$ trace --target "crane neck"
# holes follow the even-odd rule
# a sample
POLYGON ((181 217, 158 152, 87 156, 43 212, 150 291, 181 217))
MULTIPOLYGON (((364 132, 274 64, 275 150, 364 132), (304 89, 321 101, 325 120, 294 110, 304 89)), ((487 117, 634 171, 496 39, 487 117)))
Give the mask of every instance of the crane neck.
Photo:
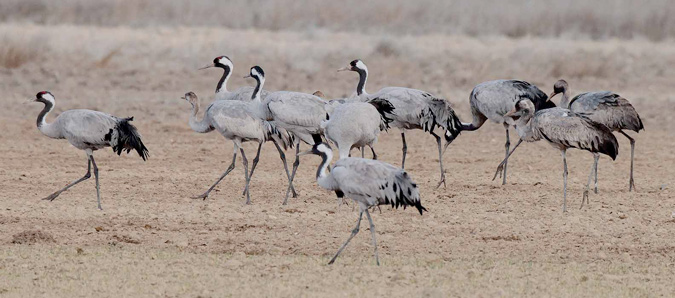
POLYGON ((562 97, 560 102, 560 106, 563 108, 569 109, 569 93, 570 93, 566 87, 562 93, 562 97))
POLYGON ((327 177, 328 175, 328 170, 327 170, 329 165, 332 160, 333 156, 332 150, 329 150, 325 152, 321 153, 322 161, 317 171, 316 176, 317 181, 318 181, 327 177))
POLYGON ((516 121, 515 127, 518 134, 521 139, 525 141, 531 142, 537 140, 534 136, 534 132, 532 128, 532 121, 531 121, 534 116, 533 112, 524 115, 516 121))
POLYGON ((198 98, 193 102, 191 102, 192 106, 192 112, 189 120, 189 124, 192 130, 196 132, 205 133, 211 131, 210 126, 206 121, 206 113, 202 116, 202 120, 200 121, 197 120, 197 115, 200 109, 200 102, 198 98))
POLYGON ((220 79, 217 85, 215 93, 226 92, 227 92, 227 82, 231 74, 231 69, 229 65, 221 65, 223 66, 218 66, 220 67, 224 70, 223 74, 220 79))
POLYGON ((52 123, 46 123, 46 117, 53 109, 55 104, 51 101, 47 100, 38 100, 45 104, 44 108, 39 114, 36 122, 38 130, 45 135, 52 138, 60 138, 60 134, 58 131, 54 131, 53 126, 52 128, 52 123))
POLYGON ((45 105, 43 109, 39 114, 37 118, 36 124, 39 129, 46 125, 48 125, 46 122, 46 116, 52 111, 54 107, 54 103, 50 101, 43 100, 39 100, 45 105))
POLYGON ((261 96, 260 94, 264 85, 265 81, 264 75, 263 77, 254 76, 256 77, 254 77, 257 83, 253 91, 251 99, 256 102, 259 103, 261 102, 261 96))
POLYGON ((367 69, 363 69, 359 68, 355 71, 359 74, 359 80, 356 91, 358 96, 362 95, 362 94, 366 93, 365 88, 367 80, 368 74, 368 73, 367 69))

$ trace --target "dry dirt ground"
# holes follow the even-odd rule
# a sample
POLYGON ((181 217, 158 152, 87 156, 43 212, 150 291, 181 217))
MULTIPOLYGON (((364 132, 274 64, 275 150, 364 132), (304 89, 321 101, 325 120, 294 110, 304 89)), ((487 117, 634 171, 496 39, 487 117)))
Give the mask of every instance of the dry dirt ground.
MULTIPOLYGON (((188 90, 197 91, 205 105, 221 72, 195 72, 196 65, 205 64, 221 52, 205 51, 199 59, 185 58, 184 52, 152 50, 120 53, 108 66, 94 64, 89 56, 67 58, 57 42, 52 41, 52 51, 18 68, 0 71, 0 196, 0 297, 54 296, 157 296, 178 297, 267 296, 573 296, 671 296, 675 291, 675 201, 673 197, 674 91, 673 82, 636 66, 632 79, 620 80, 610 73, 568 80, 580 90, 613 89, 631 99, 644 120, 646 130, 637 135, 635 178, 637 191, 628 193, 629 143, 620 136, 620 154, 615 162, 604 156, 599 165, 599 193, 590 195, 590 205, 579 210, 582 192, 592 160, 588 152, 569 151, 569 212, 562 214, 562 163, 558 152, 544 143, 524 144, 511 160, 507 186, 490 179, 503 154, 504 130, 490 122, 478 131, 463 133, 446 152, 447 188, 434 189, 439 174, 433 137, 417 131, 409 134, 407 169, 420 186, 423 205, 430 211, 422 216, 411 210, 384 208, 373 213, 382 265, 376 267, 367 224, 333 266, 326 264, 351 231, 358 215, 350 206, 337 207, 336 197, 315 185, 314 176, 319 157, 304 156, 295 183, 300 196, 281 206, 286 179, 275 149, 266 143, 251 187, 252 205, 244 205, 241 162, 206 201, 188 198, 202 192, 228 167, 233 147, 215 132, 201 135, 191 131, 187 124, 189 105, 179 97, 188 90), (152 157, 145 163, 135 154, 118 157, 109 150, 98 151, 103 211, 97 211, 93 178, 71 189, 51 203, 39 199, 86 173, 86 156, 63 140, 51 140, 37 132, 34 121, 42 105, 23 103, 43 88, 53 91, 58 101, 54 115, 71 108, 99 109, 120 116, 133 116, 152 157)), ((404 56, 372 59, 369 91, 402 82, 439 93, 452 101, 462 119, 470 122, 468 95, 472 86, 484 80, 460 71, 436 73, 419 70, 404 56), (398 63, 412 72, 399 70, 398 63)), ((283 52, 294 49, 289 46, 265 57, 265 49, 249 53, 264 60, 270 89, 321 90, 334 97, 351 92, 357 76, 333 72, 350 59, 341 56, 299 75, 284 72, 295 65, 283 52)), ((518 42, 494 41, 503 43, 502 50, 454 48, 472 55, 471 61, 498 61, 497 67, 485 62, 467 72, 508 74, 501 50, 520 58, 518 42)), ((400 166, 400 136, 396 130, 382 135, 376 147, 381 160, 400 166)), ((673 44, 640 45, 609 42, 636 58, 672 54, 673 44)), ((252 83, 240 78, 257 58, 240 54, 231 87, 252 83)), ((537 82, 548 93, 558 74, 536 77, 518 67, 512 75, 537 82)), ((608 52, 598 43, 569 42, 571 47, 586 48, 581 57, 608 52)), ((131 35, 184 34, 167 42, 171 47, 190 47, 180 42, 189 33, 148 31, 131 35)), ((74 46, 91 41, 106 41, 102 36, 80 32, 74 46)), ((459 45, 489 43, 459 38, 441 41, 459 45)), ((223 36, 252 36, 253 43, 260 39, 254 32, 227 32, 223 36)), ((551 41, 524 40, 524 44, 546 47, 551 41)), ((401 41, 408 44, 430 42, 423 37, 401 41)), ((332 38, 346 40, 343 34, 318 38, 323 43, 332 38)), ((663 70, 672 74, 672 61, 666 61, 663 70)), ((255 152, 251 143, 245 147, 251 159, 255 152)), ((448 57, 461 65, 459 54, 448 57)), ((279 40, 296 38, 279 33, 279 40)))

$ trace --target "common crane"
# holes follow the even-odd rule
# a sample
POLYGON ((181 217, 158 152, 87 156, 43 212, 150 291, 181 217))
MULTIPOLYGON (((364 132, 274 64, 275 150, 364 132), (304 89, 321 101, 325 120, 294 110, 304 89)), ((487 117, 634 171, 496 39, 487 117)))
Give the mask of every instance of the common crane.
MULTIPOLYGON (((570 148, 576 148, 592 152, 597 160, 600 153, 610 156, 614 160, 618 153, 618 142, 610 130, 602 124, 589 119, 584 116, 563 108, 558 107, 535 111, 535 105, 528 99, 522 99, 515 103, 514 109, 503 115, 513 119, 516 130, 520 137, 519 141, 498 167, 495 177, 501 171, 509 156, 523 141, 532 142, 544 139, 555 148, 560 150, 563 160, 563 177, 564 181, 563 196, 563 212, 566 212, 566 201, 567 173, 566 150, 570 148)), ((588 201, 588 192, 594 167, 592 166, 582 200, 582 205, 588 201)))
MULTIPOLYGON (((471 131, 476 130, 482 126, 488 119, 499 124, 502 124, 506 131, 505 156, 508 156, 510 147, 509 126, 515 125, 515 121, 508 117, 503 116, 514 108, 515 103, 521 99, 528 99, 533 102, 537 111, 556 106, 552 102, 548 101, 545 93, 535 86, 527 82, 519 80, 495 80, 481 83, 474 87, 470 96, 470 103, 473 119, 472 123, 462 123, 462 130, 471 131)), ((508 157, 503 167, 503 176, 502 185, 506 184, 506 178, 508 161, 508 157)))
MULTIPOLYGON (((608 91, 589 92, 580 94, 569 100, 569 88, 568 83, 564 80, 559 80, 554 85, 554 90, 549 99, 562 92, 562 98, 560 102, 560 106, 569 109, 574 112, 583 114, 592 120, 603 124, 613 131, 617 131, 626 137, 630 141, 631 149, 631 159, 629 185, 629 191, 635 189, 633 175, 635 140, 623 130, 631 130, 637 132, 644 129, 642 121, 638 113, 628 100, 615 93, 608 91)), ((598 159, 596 158, 594 162, 595 174, 595 193, 597 193, 597 167, 598 159)))
POLYGON ((401 87, 386 87, 373 94, 368 94, 365 90, 369 70, 363 61, 357 59, 350 62, 349 66, 338 69, 338 71, 353 71, 359 73, 359 79, 354 97, 358 100, 365 101, 377 98, 389 101, 394 107, 391 126, 397 128, 401 131, 402 143, 402 162, 401 167, 405 169, 405 162, 407 151, 407 145, 405 137, 406 131, 412 129, 421 129, 431 134, 437 140, 440 171, 440 180, 437 186, 445 185, 445 176, 442 159, 443 153, 448 146, 461 132, 461 122, 448 102, 425 91, 401 87), (441 137, 433 131, 437 127, 445 130, 444 137, 446 142, 444 149, 441 144, 441 137))
POLYGON ((197 117, 200 107, 199 98, 192 92, 187 93, 184 98, 192 105, 192 111, 189 122, 190 127, 196 132, 205 133, 216 130, 227 139, 233 141, 234 147, 233 160, 229 167, 213 185, 204 193, 193 198, 206 199, 209 194, 222 179, 234 169, 238 150, 241 152, 246 182, 245 190, 246 204, 250 204, 250 196, 249 192, 250 176, 248 172, 248 161, 242 146, 242 142, 253 141, 258 142, 258 149, 251 168, 251 175, 258 162, 262 144, 266 141, 274 138, 286 148, 292 143, 292 137, 279 130, 271 123, 260 118, 256 109, 260 104, 260 91, 264 82, 264 76, 261 69, 261 77, 256 74, 251 75, 257 80, 257 85, 252 94, 253 100, 249 102, 234 100, 216 100, 207 107, 202 120, 198 121, 197 117))
POLYGON ((100 198, 100 189, 98 168, 93 156, 93 151, 107 147, 111 147, 119 156, 124 149, 128 153, 132 150, 136 151, 144 161, 148 158, 148 151, 135 127, 129 123, 134 117, 120 118, 97 111, 82 109, 67 110, 62 113, 51 123, 46 123, 46 117, 53 109, 55 105, 55 98, 53 94, 47 91, 40 91, 33 101, 43 103, 44 107, 37 117, 37 129, 46 136, 55 139, 67 139, 70 144, 76 148, 86 152, 88 163, 88 168, 85 175, 43 199, 52 201, 62 193, 71 187, 91 177, 91 171, 92 165, 95 177, 98 209, 102 210, 100 198))
POLYGON ((379 257, 377 249, 376 234, 374 225, 368 209, 381 205, 390 205, 397 208, 401 206, 405 207, 414 206, 421 214, 427 209, 421 205, 418 186, 405 171, 390 164, 375 160, 351 157, 341 158, 331 167, 330 171, 327 170, 333 156, 332 149, 328 144, 322 143, 320 136, 315 136, 316 141, 311 150, 300 153, 297 155, 312 154, 321 156, 322 161, 317 170, 316 179, 319 186, 337 193, 339 197, 345 196, 351 198, 359 207, 359 218, 356 226, 347 240, 338 250, 334 257, 330 260, 329 264, 333 264, 336 259, 352 239, 359 231, 361 220, 364 213, 369 221, 376 262, 379 266, 379 257))

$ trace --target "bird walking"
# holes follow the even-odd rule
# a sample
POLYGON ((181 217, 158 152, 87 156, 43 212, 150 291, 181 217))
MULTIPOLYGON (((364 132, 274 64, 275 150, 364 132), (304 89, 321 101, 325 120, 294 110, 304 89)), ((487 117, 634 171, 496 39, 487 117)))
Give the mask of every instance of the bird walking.
MULTIPOLYGON (((597 160, 600 153, 610 156, 614 160, 618 153, 618 144, 617 140, 610 130, 602 124, 589 119, 582 115, 559 107, 540 110, 535 113, 535 105, 528 99, 522 99, 515 103, 514 109, 503 115, 513 119, 517 131, 520 137, 519 141, 498 167, 494 177, 501 172, 509 157, 523 141, 532 142, 544 139, 555 148, 560 150, 563 160, 563 212, 566 212, 567 174, 566 149, 575 148, 592 152, 597 160)), ((588 201, 588 194, 593 170, 592 166, 582 200, 582 208, 584 203, 588 201)))
POLYGON ((82 109, 67 110, 62 113, 51 123, 46 122, 46 117, 53 109, 55 105, 55 98, 53 94, 47 91, 40 91, 33 101, 43 103, 44 107, 37 117, 37 129, 46 136, 55 139, 67 139, 70 144, 76 148, 85 151, 88 162, 87 171, 85 175, 43 199, 52 201, 69 188, 91 177, 91 171, 92 165, 95 177, 98 209, 102 211, 100 196, 100 189, 98 168, 93 156, 93 151, 107 147, 112 147, 113 151, 119 155, 125 150, 128 154, 132 149, 136 151, 144 161, 148 158, 148 150, 143 143, 137 129, 130 122, 134 117, 120 118, 97 111, 82 109))
POLYGON ((338 250, 334 257, 330 260, 329 264, 333 264, 336 259, 352 239, 359 231, 364 212, 369 222, 376 262, 379 266, 379 257, 377 249, 376 234, 374 225, 368 209, 380 205, 390 205, 397 208, 401 206, 405 207, 414 206, 421 214, 427 209, 421 205, 418 186, 407 173, 402 169, 380 161, 353 157, 341 158, 328 170, 333 155, 331 147, 327 144, 321 142, 321 136, 315 136, 316 141, 311 150, 297 154, 299 155, 312 154, 321 156, 322 160, 317 171, 316 178, 318 184, 325 189, 335 191, 339 197, 345 196, 351 198, 359 207, 359 218, 356 225, 348 239, 338 250))
MULTIPOLYGON (((251 101, 253 98, 254 87, 248 86, 241 87, 233 91, 228 91, 227 87, 227 83, 232 73, 234 66, 230 58, 226 56, 221 56, 214 58, 213 62, 199 69, 200 70, 211 68, 219 68, 223 69, 223 73, 217 84, 215 92, 215 100, 228 100, 251 101)), ((261 99, 264 100, 268 92, 263 90, 260 94, 261 99)))
MULTIPOLYGON (((183 99, 187 100, 192 106, 192 111, 189 122, 190 127, 196 132, 205 133, 216 130, 227 139, 233 141, 234 149, 232 163, 214 184, 204 193, 193 198, 199 198, 206 199, 210 193, 235 167, 237 151, 241 152, 246 183, 244 192, 246 196, 246 204, 251 204, 249 188, 251 177, 259 160, 262 144, 266 141, 276 138, 284 148, 292 144, 292 136, 279 132, 273 124, 260 118, 256 109, 260 102, 260 91, 264 83, 264 75, 260 68, 260 73, 252 71, 252 77, 256 79, 257 85, 252 94, 253 100, 249 102, 234 100, 217 100, 208 106, 201 120, 197 120, 197 115, 200 109, 199 98, 192 92, 187 93, 183 99), (248 170, 248 161, 241 143, 251 141, 259 143, 252 167, 250 176, 248 170)), ((285 164, 285 157, 280 155, 285 164)))
MULTIPOLYGON (((608 91, 603 91, 582 93, 569 100, 569 88, 568 83, 564 80, 559 80, 554 85, 554 90, 549 99, 562 92, 562 98, 560 102, 561 107, 570 109, 573 112, 582 114, 594 121, 601 123, 608 127, 612 131, 616 131, 628 138, 631 146, 631 159, 629 185, 629 192, 635 188, 633 175, 635 140, 623 130, 631 130, 637 133, 644 128, 641 118, 635 109, 628 100, 615 93, 608 91)), ((598 159, 596 157, 594 166, 595 176, 595 193, 598 193, 597 170, 598 159)))
MULTIPOLYGON (((287 204, 288 198, 292 190, 293 182, 300 161, 297 155, 300 151, 300 141, 310 145, 315 145, 312 134, 322 134, 321 124, 326 118, 325 101, 317 96, 300 92, 282 91, 276 91, 268 94, 262 105, 258 105, 257 115, 266 119, 276 127, 282 129, 292 135, 294 144, 296 147, 296 158, 293 164, 293 169, 289 179, 289 183, 283 205, 287 204)), ((260 69, 258 75, 264 81, 264 74, 259 66, 254 67, 260 69)))
POLYGON ((506 132, 505 152, 506 162, 504 163, 502 175, 502 185, 506 184, 507 169, 510 144, 509 127, 515 125, 515 121, 513 119, 503 116, 514 108, 516 102, 522 99, 529 99, 534 105, 536 111, 554 107, 556 106, 552 102, 548 101, 545 93, 535 86, 527 82, 518 80, 495 80, 481 83, 474 87, 470 96, 470 103, 473 120, 471 123, 462 123, 462 131, 473 131, 479 129, 488 119, 499 124, 502 124, 506 132))
POLYGON ((350 62, 349 66, 338 69, 338 71, 354 71, 360 75, 355 94, 351 96, 362 101, 368 101, 374 99, 383 99, 391 103, 394 109, 390 126, 400 129, 402 141, 402 160, 401 167, 405 169, 405 161, 407 153, 407 145, 405 136, 406 130, 420 129, 431 134, 436 140, 438 147, 440 174, 440 179, 437 186, 445 185, 445 174, 442 159, 443 153, 449 145, 461 132, 461 122, 452 108, 450 103, 425 91, 401 87, 386 87, 373 94, 368 94, 365 89, 368 76, 368 69, 364 62, 358 59, 350 62), (443 149, 441 142, 441 137, 433 131, 436 127, 445 131, 444 136, 446 143, 443 149))

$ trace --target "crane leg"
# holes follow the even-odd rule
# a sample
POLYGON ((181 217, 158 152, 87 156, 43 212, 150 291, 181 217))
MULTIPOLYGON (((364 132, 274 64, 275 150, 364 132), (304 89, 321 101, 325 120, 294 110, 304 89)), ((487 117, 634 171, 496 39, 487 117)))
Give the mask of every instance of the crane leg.
POLYGON ((443 151, 442 150, 441 137, 436 134, 432 131, 430 132, 436 139, 436 140, 438 148, 439 159, 440 171, 441 175, 440 176, 440 180, 438 183, 436 188, 439 188, 442 183, 445 189, 446 186, 445 177, 445 172, 444 174, 442 155, 443 151))
POLYGON ((405 132, 402 131, 401 134, 403 147, 402 145, 402 163, 401 168, 404 169, 405 169, 405 162, 407 151, 407 146, 405 138, 405 132))
POLYGON ((248 173, 248 161, 245 155, 244 149, 240 147, 240 151, 242 156, 242 160, 244 168, 245 182, 246 203, 248 205, 252 204, 251 203, 250 198, 249 187, 250 181, 250 177, 248 173))
POLYGON ((287 202, 292 185, 297 169, 300 163, 299 157, 300 147, 300 143, 296 144, 296 158, 293 164, 293 168, 291 176, 289 181, 289 185, 287 189, 285 198, 282 204, 287 206, 287 202))
POLYGON ((365 154, 364 147, 363 145, 360 149, 361 151, 362 158, 365 158, 365 154))
POLYGON ((333 264, 336 259, 348 244, 352 239, 359 231, 359 229, 362 217, 364 212, 364 208, 361 207, 361 209, 359 213, 359 218, 357 222, 356 227, 353 229, 351 234, 347 240, 338 250, 334 257, 330 260, 328 264, 333 264))
POLYGON ((238 146, 235 144, 234 152, 232 162, 228 168, 212 186, 204 193, 200 195, 192 197, 192 199, 203 199, 205 200, 213 189, 215 188, 217 184, 221 182, 224 178, 226 176, 235 168, 235 164, 236 160, 238 146))
POLYGON ((566 202, 567 184, 567 178, 568 172, 567 168, 566 155, 566 151, 564 148, 561 152, 563 160, 563 178, 564 182, 563 195, 563 212, 566 212, 566 202))
POLYGON ((99 210, 102 210, 100 198, 100 190, 99 179, 98 168, 94 160, 93 155, 91 155, 89 156, 92 164, 95 178, 96 189, 97 195, 97 206, 99 210))
POLYGON ((510 146, 510 142, 509 125, 505 123, 504 124, 504 125, 506 132, 505 152, 505 160, 503 168, 503 178, 502 185, 505 185, 506 183, 507 169, 509 152, 510 146))
POLYGON ((373 160, 377 160, 377 154, 376 154, 372 145, 369 145, 370 149, 371 149, 372 155, 373 160))
MULTIPOLYGON (((252 179, 253 174, 256 167, 259 161, 260 151, 261 153, 262 142, 259 144, 255 158, 253 159, 253 163, 251 169, 250 176, 249 174, 249 179, 252 179)), ((246 188, 242 194, 243 195, 247 194, 246 193, 246 188)))
POLYGON ((82 177, 65 186, 65 187, 61 189, 42 199, 43 200, 47 200, 52 201, 62 193, 71 187, 81 182, 90 178, 91 176, 91 161, 88 156, 88 169, 85 175, 82 177))
POLYGON ((629 191, 633 191, 635 188, 633 176, 634 160, 634 156, 635 140, 627 134, 624 132, 620 130, 620 131, 623 135, 629 139, 631 147, 631 163, 630 172, 629 187, 629 191))
POLYGON ((594 163, 592 164, 587 183, 586 188, 583 193, 582 202, 580 209, 583 208, 585 202, 590 205, 590 202, 588 198, 589 196, 590 184, 596 168, 599 155, 596 153, 594 153, 594 163))
POLYGON ((518 147, 523 141, 521 138, 518 142, 504 160, 499 164, 494 176, 492 180, 494 181, 498 175, 501 175, 503 171, 503 168, 508 159, 509 156, 513 154, 518 147))
POLYGON ((291 188, 292 196, 293 198, 297 198, 298 195, 292 184, 290 181, 291 176, 288 169, 286 157, 284 152, 278 144, 274 141, 273 142, 279 153, 280 157, 283 163, 285 172, 289 181, 290 185, 291 184, 291 188))
POLYGON ((370 229, 372 237, 372 240, 374 248, 374 255, 376 260, 376 264, 379 266, 380 265, 378 252, 377 245, 375 227, 369 211, 366 208, 365 212, 370 224, 370 229))
POLYGON ((598 192, 598 161, 600 157, 598 154, 595 154, 594 159, 594 178, 595 176, 594 191, 596 195, 598 192))

